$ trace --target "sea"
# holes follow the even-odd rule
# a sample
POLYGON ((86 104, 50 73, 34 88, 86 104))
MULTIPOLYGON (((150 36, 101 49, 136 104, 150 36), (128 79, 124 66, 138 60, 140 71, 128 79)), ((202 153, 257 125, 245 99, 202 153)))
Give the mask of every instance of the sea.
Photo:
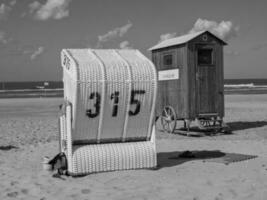
POLYGON ((229 94, 267 94, 267 79, 225 79, 224 82, 224 92, 226 95, 229 94))
MULTIPOLYGON (((54 97, 63 97, 63 81, 39 81, 37 82, 0 82, 0 98, 33 98, 54 97)), ((267 79, 224 79, 224 92, 226 95, 231 94, 267 94, 267 79)))

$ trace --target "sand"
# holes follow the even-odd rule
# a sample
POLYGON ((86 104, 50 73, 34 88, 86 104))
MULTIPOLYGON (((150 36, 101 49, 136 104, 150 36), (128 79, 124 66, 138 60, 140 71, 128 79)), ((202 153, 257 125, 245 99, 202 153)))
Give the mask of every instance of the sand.
POLYGON ((231 126, 233 133, 229 135, 220 135, 200 137, 189 137, 176 134, 167 134, 157 130, 157 147, 159 168, 155 170, 136 170, 100 173, 77 178, 63 176, 63 179, 53 178, 50 172, 42 170, 42 156, 48 156, 53 157, 58 151, 58 123, 57 119, 58 111, 58 106, 63 100, 59 98, 13 99, 0 99, 0 199, 39 199, 44 200, 51 199, 83 199, 151 199, 214 200, 244 199, 267 200, 267 95, 226 95, 225 99, 226 105, 226 116, 225 121, 231 126), (206 159, 170 159, 170 157, 177 157, 179 153, 186 150, 204 152, 212 156, 214 152, 229 153, 236 153, 259 156, 257 158, 228 164, 216 162, 210 162, 206 159))

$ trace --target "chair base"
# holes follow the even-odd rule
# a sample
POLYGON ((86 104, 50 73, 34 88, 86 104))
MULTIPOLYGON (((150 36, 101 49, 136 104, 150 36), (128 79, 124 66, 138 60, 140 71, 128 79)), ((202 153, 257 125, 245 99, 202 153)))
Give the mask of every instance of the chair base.
POLYGON ((124 142, 118 143, 104 143, 100 144, 80 145, 73 145, 71 138, 71 129, 66 122, 71 120, 70 119, 66 119, 65 115, 60 116, 59 124, 60 130, 59 129, 60 139, 60 152, 64 152, 67 157, 67 171, 69 175, 73 176, 77 176, 101 172, 120 170, 140 169, 149 168, 157 168, 157 158, 155 140, 155 126, 153 126, 152 131, 151 137, 149 141, 124 142))
POLYGON ((93 173, 110 171, 121 170, 139 169, 146 168, 155 168, 157 165, 156 153, 155 144, 149 140, 144 142, 115 143, 105 144, 101 144, 80 146, 73 146, 73 151, 72 162, 67 164, 72 165, 72 167, 70 167, 68 173, 73 176, 85 175, 93 173))

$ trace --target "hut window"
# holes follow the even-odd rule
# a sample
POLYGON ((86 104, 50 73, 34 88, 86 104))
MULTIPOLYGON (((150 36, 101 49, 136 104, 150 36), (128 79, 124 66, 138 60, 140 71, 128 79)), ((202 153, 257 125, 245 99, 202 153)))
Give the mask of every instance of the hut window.
POLYGON ((170 54, 166 54, 168 55, 164 55, 163 58, 163 62, 164 66, 169 66, 173 64, 173 56, 170 54))
POLYGON ((213 50, 211 49, 198 49, 198 65, 211 65, 213 64, 212 53, 213 55, 213 50))

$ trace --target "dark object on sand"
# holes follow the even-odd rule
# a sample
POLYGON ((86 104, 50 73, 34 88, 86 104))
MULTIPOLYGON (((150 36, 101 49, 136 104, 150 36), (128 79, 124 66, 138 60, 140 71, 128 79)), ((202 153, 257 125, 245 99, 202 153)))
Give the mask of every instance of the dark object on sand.
POLYGON ((194 156, 193 152, 189 151, 185 151, 183 152, 178 156, 181 158, 195 158, 195 154, 194 156))
POLYGON ((54 157, 54 158, 50 160, 48 164, 51 165, 51 170, 55 170, 57 171, 54 175, 53 173, 53 177, 57 178, 61 178, 61 175, 68 175, 67 172, 67 160, 66 155, 62 152, 58 154, 54 157))
POLYGON ((2 150, 7 151, 13 149, 17 149, 18 147, 12 145, 8 145, 6 146, 0 146, 0 150, 2 150))

